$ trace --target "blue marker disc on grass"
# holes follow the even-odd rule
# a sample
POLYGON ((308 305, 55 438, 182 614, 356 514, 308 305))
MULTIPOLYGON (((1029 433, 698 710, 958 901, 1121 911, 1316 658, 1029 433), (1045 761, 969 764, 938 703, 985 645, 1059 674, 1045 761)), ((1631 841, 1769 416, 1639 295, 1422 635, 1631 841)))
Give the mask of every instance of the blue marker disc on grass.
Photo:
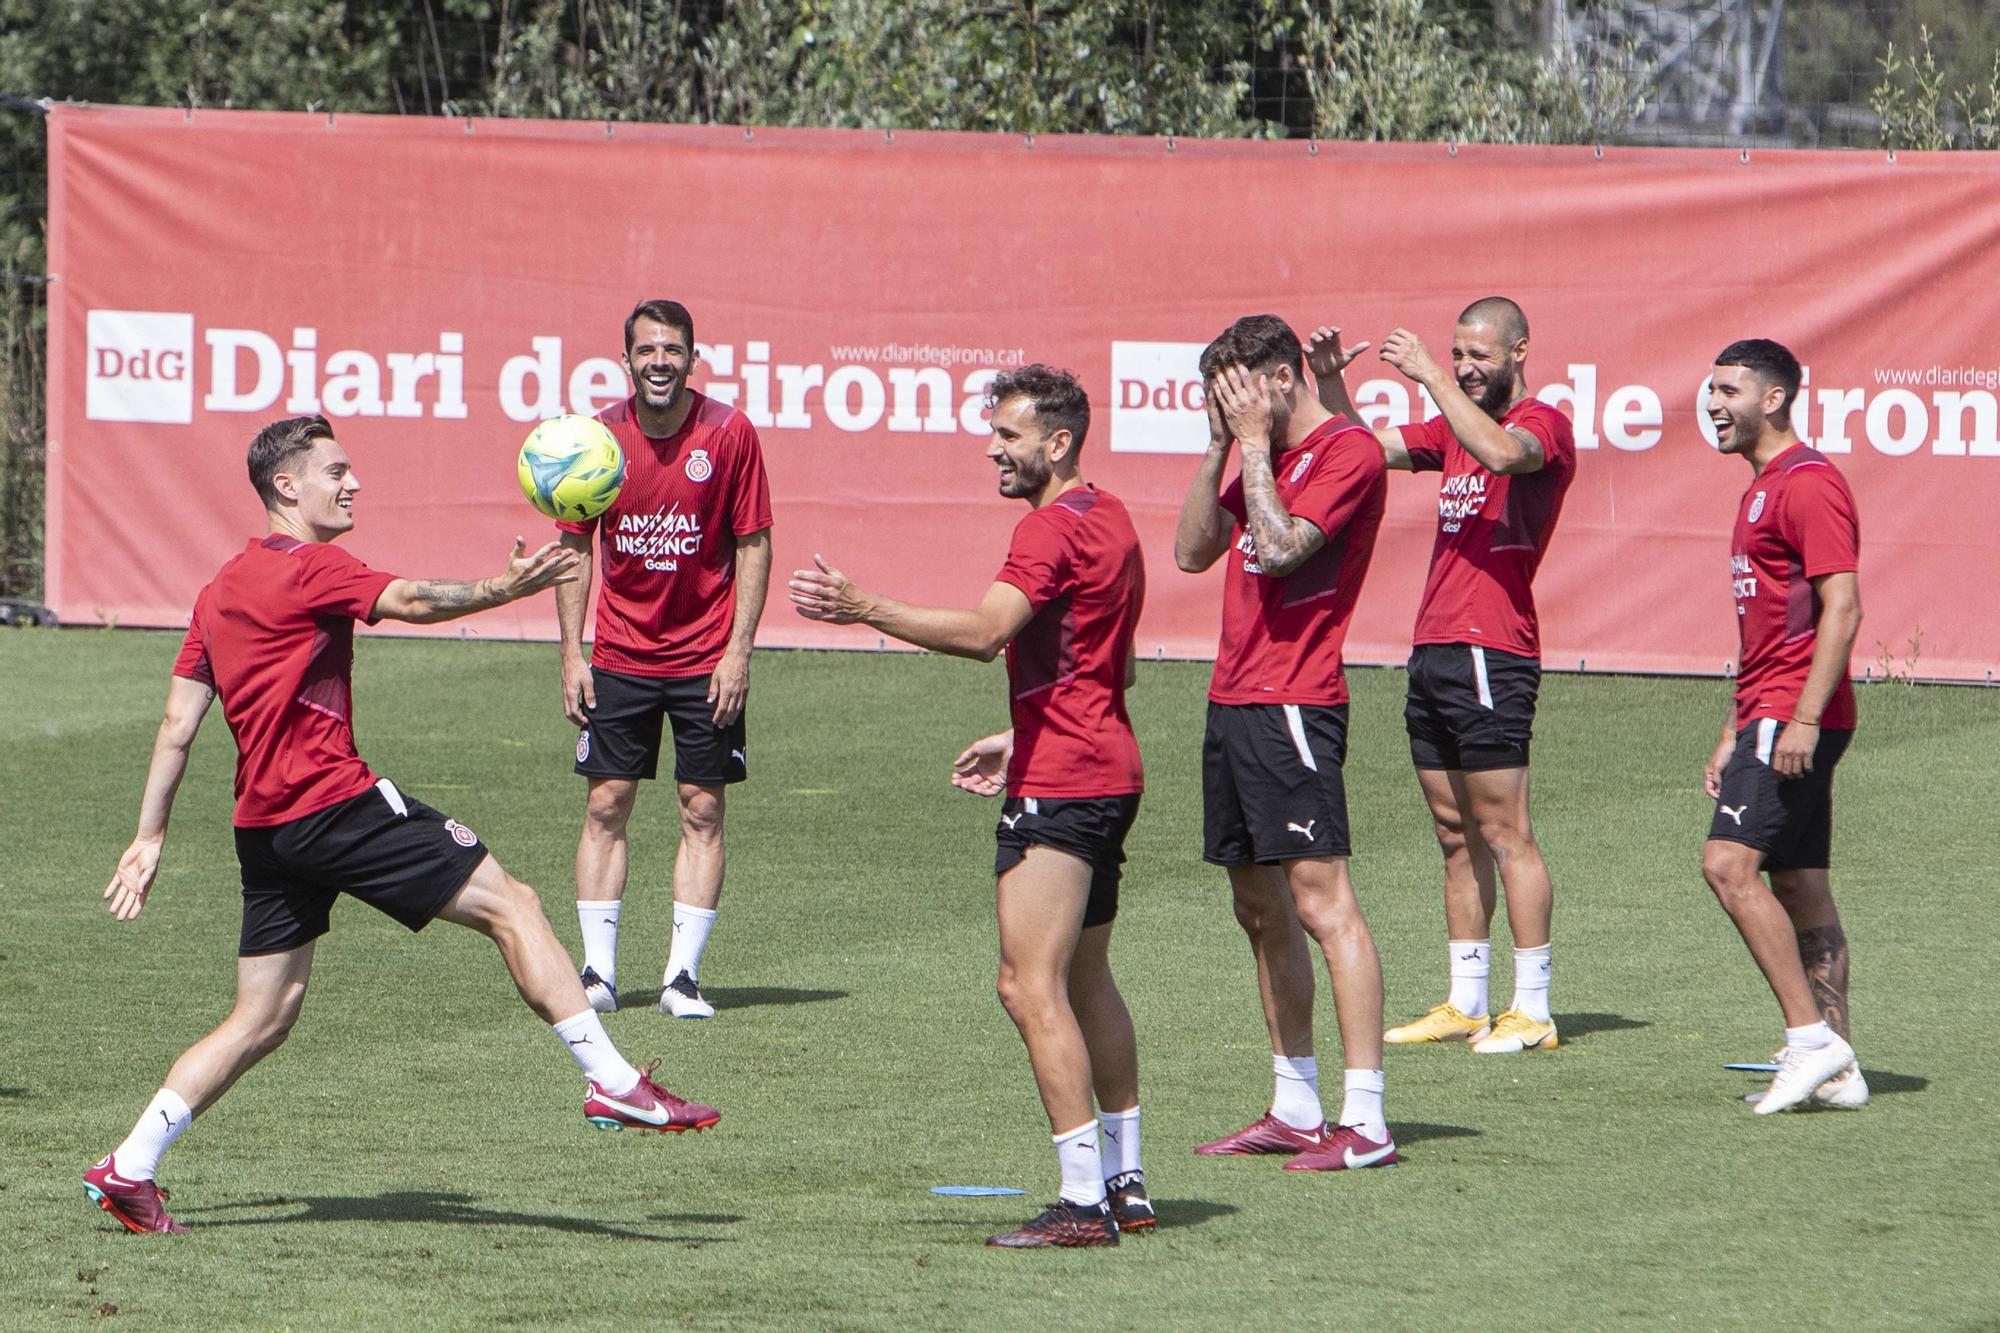
POLYGON ((1018 1188, 999 1186, 973 1185, 942 1185, 931 1188, 930 1192, 937 1195, 959 1197, 979 1197, 1023 1195, 1025 1191, 1018 1188))

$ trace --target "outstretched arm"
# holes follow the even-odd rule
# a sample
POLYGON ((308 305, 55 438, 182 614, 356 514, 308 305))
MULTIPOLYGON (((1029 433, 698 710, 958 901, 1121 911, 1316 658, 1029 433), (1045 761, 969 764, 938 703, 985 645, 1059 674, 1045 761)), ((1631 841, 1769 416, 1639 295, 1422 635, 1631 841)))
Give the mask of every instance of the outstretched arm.
POLYGON ((815 570, 796 570, 789 583, 789 596, 800 616, 829 624, 863 623, 893 637, 932 651, 991 662, 1031 619, 1034 611, 1025 593, 1010 583, 995 581, 977 608, 967 610, 925 607, 866 593, 817 554, 815 570))
POLYGON ((593 577, 593 534, 564 531, 559 540, 564 547, 577 553, 578 559, 574 579, 559 583, 555 590, 560 638, 560 670, 565 718, 579 727, 586 724, 585 710, 595 707, 594 680, 583 646, 583 632, 593 577))
POLYGON ((130 920, 138 916, 157 873, 164 840, 178 786, 185 771, 190 748, 216 693, 211 686, 176 674, 170 681, 165 716, 157 734, 141 803, 137 834, 120 860, 115 875, 103 893, 116 920, 130 920))
MULTIPOLYGON (((1366 424, 1351 398, 1344 382, 1344 369, 1372 344, 1365 341, 1350 348, 1342 348, 1339 327, 1321 326, 1314 330, 1305 347, 1306 363, 1314 377, 1318 398, 1329 412, 1347 416, 1358 423, 1366 424)), ((1412 464, 1400 427, 1372 427, 1372 432, 1383 450, 1386 466, 1393 470, 1412 471, 1412 464)))
POLYGON ((527 554, 524 539, 517 537, 506 573, 477 581, 397 579, 384 587, 371 612, 371 620, 389 619, 412 623, 437 623, 496 607, 557 585, 576 581, 579 562, 578 553, 561 542, 550 542, 532 554, 527 554))

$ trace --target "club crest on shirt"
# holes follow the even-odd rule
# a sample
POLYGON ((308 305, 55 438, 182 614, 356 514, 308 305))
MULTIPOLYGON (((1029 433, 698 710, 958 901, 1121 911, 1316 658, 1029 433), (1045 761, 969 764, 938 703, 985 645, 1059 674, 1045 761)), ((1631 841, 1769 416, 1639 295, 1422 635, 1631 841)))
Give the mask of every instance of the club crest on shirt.
POLYGON ((1312 452, 1307 452, 1294 467, 1288 477, 1288 483, 1296 484, 1311 465, 1315 456, 1312 452))
POLYGON ((1758 491, 1753 498, 1747 517, 1747 522, 1754 523, 1760 518, 1765 506, 1766 491, 1758 491))
POLYGON ((472 847, 477 841, 477 837, 474 832, 454 819, 447 819, 444 826, 450 833, 455 842, 464 847, 472 847))
POLYGON ((685 472, 688 479, 697 483, 705 481, 712 475, 713 468, 705 449, 696 449, 691 451, 685 465, 685 472))

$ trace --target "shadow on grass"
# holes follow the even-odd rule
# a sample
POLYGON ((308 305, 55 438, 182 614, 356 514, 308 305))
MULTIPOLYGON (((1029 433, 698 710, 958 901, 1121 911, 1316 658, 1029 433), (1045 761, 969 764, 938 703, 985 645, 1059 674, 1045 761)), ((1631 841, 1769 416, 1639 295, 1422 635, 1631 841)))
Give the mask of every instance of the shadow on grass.
POLYGON ((1871 1095, 1924 1092, 1930 1085, 1930 1080, 1921 1076, 1901 1074, 1863 1067, 1863 1076, 1868 1085, 1871 1095))
POLYGON ((1394 1120, 1391 1125, 1393 1136, 1399 1147, 1426 1141, 1481 1136, 1483 1131, 1464 1126, 1438 1123, 1412 1122, 1394 1120))
POLYGON ((1553 1015, 1562 1041, 1569 1042, 1578 1037, 1591 1035, 1599 1032, 1632 1030, 1650 1026, 1649 1022, 1608 1013, 1567 1013, 1553 1015))
POLYGON ((30 1098, 32 1094, 26 1088, 12 1087, 0 1087, 0 1100, 18 1100, 30 1098))
MULTIPOLYGON (((745 987, 741 988, 704 988, 701 994, 720 1010, 803 1004, 846 999, 849 992, 838 990, 801 989, 778 987, 745 987)), ((622 992, 619 997, 620 1008, 648 1008, 657 1006, 659 995, 658 990, 642 991, 622 992)))
POLYGON ((1234 1215, 1241 1210, 1235 1205, 1199 1199, 1181 1199, 1153 1198, 1153 1203, 1160 1226, 1176 1228, 1200 1225, 1216 1218, 1234 1215))
MULTIPOLYGON (((244 1217, 214 1217, 195 1224, 200 1228, 348 1222, 411 1222, 445 1226, 476 1224, 539 1228, 563 1232, 657 1242, 690 1243, 723 1243, 729 1238, 712 1235, 664 1235, 631 1230, 581 1217, 481 1209, 471 1195, 422 1191, 402 1191, 369 1197, 319 1196, 280 1196, 195 1208, 174 1207, 174 1214, 191 1220, 203 1214, 235 1213, 250 1210, 287 1210, 281 1213, 244 1217)), ((652 1220, 700 1222, 737 1220, 705 1216, 667 1217, 652 1220)))

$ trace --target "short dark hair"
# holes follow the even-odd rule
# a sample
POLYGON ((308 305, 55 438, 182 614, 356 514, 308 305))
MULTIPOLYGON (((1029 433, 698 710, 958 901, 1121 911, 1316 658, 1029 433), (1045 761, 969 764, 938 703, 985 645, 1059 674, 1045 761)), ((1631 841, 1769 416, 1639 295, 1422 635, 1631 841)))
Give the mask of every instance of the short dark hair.
POLYGON ((1297 336, 1287 323, 1276 315, 1262 314, 1243 317, 1235 321, 1205 348, 1198 364, 1205 382, 1230 365, 1239 364, 1251 371, 1269 372, 1282 365, 1290 367, 1296 376, 1303 372, 1303 347, 1297 336))
POLYGON ((1087 393, 1074 374, 1066 370, 1036 362, 1016 370, 1001 372, 989 385, 985 401, 989 411, 1014 397, 1027 398, 1033 406, 1036 421, 1048 432, 1067 429, 1072 435, 1072 455, 1082 447, 1089 427, 1090 413, 1087 393))
POLYGON ((1715 359, 1716 366, 1738 366, 1751 370, 1769 385, 1782 388, 1785 396, 1776 415, 1782 418, 1787 416, 1801 383, 1802 375, 1800 363, 1790 350, 1776 341, 1758 338, 1735 341, 1726 347, 1715 359))
POLYGON ((267 509, 275 509, 282 499, 275 487, 274 478, 301 455, 310 451, 314 441, 320 438, 333 439, 333 428, 323 415, 288 418, 274 422, 259 431, 249 447, 247 463, 250 481, 267 509))
POLYGON ((1529 338, 1529 326, 1525 315, 1516 302, 1501 296, 1489 296, 1478 300, 1467 306, 1458 317, 1458 324, 1493 323, 1507 342, 1511 344, 1529 338))
POLYGON ((624 348, 629 353, 633 344, 633 332, 640 319, 649 319, 685 334, 692 350, 694 339, 694 326, 691 314, 685 306, 679 302, 662 298, 641 301, 626 318, 624 326, 624 348))

